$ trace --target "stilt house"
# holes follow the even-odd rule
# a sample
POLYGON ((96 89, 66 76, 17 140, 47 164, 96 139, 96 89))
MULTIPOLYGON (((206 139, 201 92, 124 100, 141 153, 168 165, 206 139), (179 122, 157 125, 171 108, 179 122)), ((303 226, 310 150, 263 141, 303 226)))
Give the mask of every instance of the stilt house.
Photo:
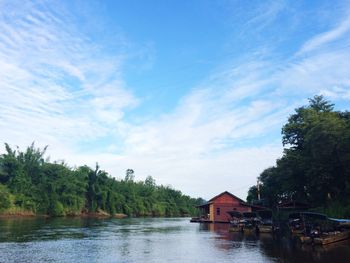
POLYGON ((234 210, 240 212, 252 212, 252 207, 241 199, 227 191, 226 191, 212 198, 206 203, 198 207, 202 210, 202 218, 204 218, 206 222, 217 222, 226 223, 230 221, 230 217, 227 212, 234 210))

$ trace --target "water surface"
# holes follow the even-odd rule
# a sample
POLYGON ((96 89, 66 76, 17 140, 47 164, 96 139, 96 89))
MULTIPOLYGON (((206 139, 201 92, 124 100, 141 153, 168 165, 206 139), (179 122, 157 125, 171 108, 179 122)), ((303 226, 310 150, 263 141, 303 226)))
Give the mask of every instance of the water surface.
POLYGON ((302 246, 296 242, 287 238, 275 236, 268 234, 252 235, 246 235, 239 233, 229 233, 226 224, 207 225, 203 224, 189 223, 188 219, 141 218, 133 219, 110 219, 60 218, 52 219, 36 218, 34 219, 0 219, 0 262, 216 262, 350 262, 350 242, 345 242, 325 247, 302 246))

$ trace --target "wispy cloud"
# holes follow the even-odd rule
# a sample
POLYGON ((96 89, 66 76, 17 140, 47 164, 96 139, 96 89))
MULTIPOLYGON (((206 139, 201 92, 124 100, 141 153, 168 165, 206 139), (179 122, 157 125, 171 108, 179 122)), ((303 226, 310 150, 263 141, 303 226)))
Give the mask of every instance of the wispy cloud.
POLYGON ((298 53, 298 55, 313 51, 342 37, 350 31, 350 15, 349 15, 343 19, 339 24, 330 30, 326 32, 324 32, 314 37, 306 42, 302 47, 298 53))
POLYGON ((113 55, 104 51, 104 47, 96 41, 92 42, 89 35, 75 26, 74 15, 59 2, 51 3, 43 1, 33 1, 14 6, 10 3, 4 4, 1 9, 0 24, 0 75, 0 103, 1 121, 0 126, 3 141, 13 141, 13 134, 18 134, 16 144, 26 144, 35 139, 40 139, 40 143, 54 145, 73 145, 82 140, 97 138, 109 133, 110 128, 114 130, 123 116, 124 109, 137 105, 138 101, 131 92, 126 89, 121 77, 121 66, 123 62, 123 42, 114 44, 121 48, 113 55))
POLYGON ((246 29, 250 28, 249 29, 249 30, 253 29, 257 31, 260 31, 273 22, 283 9, 287 7, 287 2, 283 0, 279 0, 275 1, 268 1, 260 2, 260 4, 255 8, 251 8, 251 12, 253 16, 247 20, 246 25, 246 29))

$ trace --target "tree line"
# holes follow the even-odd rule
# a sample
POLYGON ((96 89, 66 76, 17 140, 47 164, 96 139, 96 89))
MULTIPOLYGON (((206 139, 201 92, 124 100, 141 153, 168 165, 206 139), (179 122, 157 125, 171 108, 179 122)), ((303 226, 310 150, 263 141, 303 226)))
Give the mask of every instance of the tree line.
MULTIPOLYGON (((275 166, 265 169, 258 178, 260 182, 259 189, 262 200, 267 206, 276 207, 280 202, 291 200, 306 202, 320 211, 336 216, 345 216, 350 217, 350 111, 336 111, 333 104, 322 96, 315 96, 310 99, 308 105, 296 109, 282 129, 282 140, 284 148, 283 156, 277 160, 275 166)), ((248 192, 247 202, 252 202, 256 199, 258 190, 256 186, 252 186, 248 192)))
POLYGON ((53 216, 78 215, 92 213, 107 213, 111 215, 121 213, 131 216, 184 216, 197 214, 196 206, 204 201, 200 198, 192 198, 168 186, 158 185, 152 177, 148 176, 145 181, 134 181, 134 170, 128 168, 124 180, 118 180, 111 176, 105 171, 101 170, 97 163, 94 169, 87 166, 72 168, 63 162, 50 162, 45 156, 46 149, 35 148, 34 143, 21 152, 18 148, 14 149, 5 143, 5 153, 0 156, 0 212, 4 213, 8 212, 29 211, 35 214, 41 214, 53 216))

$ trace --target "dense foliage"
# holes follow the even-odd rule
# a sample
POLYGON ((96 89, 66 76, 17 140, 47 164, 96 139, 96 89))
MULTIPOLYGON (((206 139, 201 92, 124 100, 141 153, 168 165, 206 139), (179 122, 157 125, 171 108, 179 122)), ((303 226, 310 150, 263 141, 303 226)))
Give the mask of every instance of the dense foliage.
MULTIPOLYGON (((335 111, 332 104, 321 96, 316 96, 309 100, 309 105, 302 107, 296 109, 295 113, 289 117, 288 122, 282 127, 282 140, 285 147, 283 157, 277 160, 276 165, 265 170, 260 174, 259 179, 261 183, 260 190, 261 196, 272 207, 276 206, 279 202, 286 200, 295 200, 307 202, 316 207, 338 207, 338 214, 350 216, 350 112, 345 112, 335 111)), ((257 188, 254 186, 249 189, 247 200, 251 201, 257 197, 257 188)))
POLYGON ((97 164, 95 169, 85 166, 73 169, 62 163, 52 163, 44 159, 46 149, 36 149, 33 144, 23 152, 17 149, 13 150, 9 145, 5 143, 6 153, 0 156, 0 212, 13 211, 31 211, 36 214, 46 214, 54 216, 73 215, 78 215, 82 213, 94 213, 104 211, 112 215, 116 213, 123 213, 130 216, 182 216, 196 214, 196 206, 204 200, 191 198, 167 186, 158 186, 152 177, 148 176, 145 181, 134 182, 134 170, 128 169, 124 180, 117 180, 109 176, 107 172, 100 170, 97 164))

